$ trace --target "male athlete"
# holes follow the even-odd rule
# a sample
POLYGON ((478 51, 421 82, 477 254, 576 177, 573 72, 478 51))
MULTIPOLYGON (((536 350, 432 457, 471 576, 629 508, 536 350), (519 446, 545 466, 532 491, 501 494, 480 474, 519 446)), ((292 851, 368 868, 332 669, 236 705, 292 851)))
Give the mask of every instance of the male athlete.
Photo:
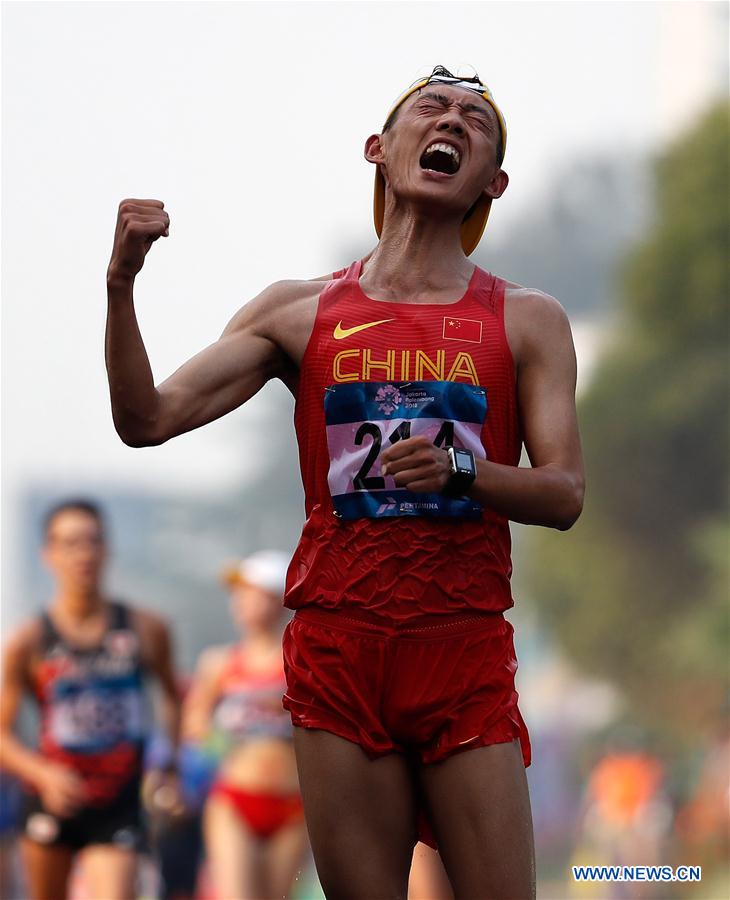
POLYGON ((533 838, 525 768, 531 760, 528 733, 517 706, 512 628, 502 613, 512 605, 509 520, 567 530, 581 513, 584 478, 574 399, 576 366, 570 328, 562 306, 550 296, 494 277, 467 260, 483 232, 491 203, 505 192, 509 178, 501 166, 506 142, 505 122, 488 89, 476 78, 462 80, 440 67, 400 96, 381 133, 368 136, 364 157, 375 166, 375 222, 380 241, 367 256, 329 277, 273 283, 235 315, 220 338, 156 387, 135 317, 132 284, 153 241, 169 233, 169 216, 157 200, 124 200, 120 205, 108 279, 107 363, 115 427, 130 446, 156 445, 220 417, 244 403, 270 379, 278 376, 296 396, 295 419, 308 518, 289 570, 285 606, 297 610, 283 637, 288 690, 282 699, 295 725, 295 745, 306 818, 320 881, 328 898, 404 898, 414 844, 419 837, 438 848, 457 898, 531 898, 535 891, 533 838), (523 441, 532 467, 518 467, 523 441))
POLYGON ((110 599, 101 584, 105 552, 105 532, 99 507, 85 500, 68 500, 54 507, 46 516, 43 557, 55 581, 55 593, 47 610, 24 625, 11 636, 6 647, 3 667, 0 765, 24 781, 28 789, 22 823, 23 854, 33 900, 59 900, 67 895, 69 876, 76 853, 83 850, 84 876, 90 897, 112 900, 135 897, 136 854, 141 845, 140 786, 147 723, 142 681, 147 672, 157 678, 163 690, 164 716, 174 741, 178 730, 178 701, 173 676, 168 628, 156 615, 110 599), (25 746, 12 731, 25 692, 32 694, 40 706, 40 745, 37 751, 25 746))

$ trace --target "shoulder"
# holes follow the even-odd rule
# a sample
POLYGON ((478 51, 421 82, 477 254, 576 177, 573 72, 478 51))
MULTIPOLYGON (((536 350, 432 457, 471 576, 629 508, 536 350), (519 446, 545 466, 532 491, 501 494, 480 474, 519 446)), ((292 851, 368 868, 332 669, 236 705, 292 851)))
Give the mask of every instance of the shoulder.
POLYGON ((14 669, 23 668, 29 664, 32 657, 41 647, 43 631, 42 620, 39 616, 27 621, 11 632, 6 641, 3 650, 3 654, 6 665, 14 669))
POLYGON ((130 606, 125 604, 128 610, 130 625, 137 634, 145 656, 153 659, 159 654, 169 654, 171 639, 169 623, 160 615, 147 609, 130 606))
POLYGON ((291 279, 278 281, 269 285, 253 298, 242 305, 231 319, 223 332, 223 337, 245 332, 252 332, 266 338, 276 333, 280 324, 295 317, 299 318, 308 308, 314 310, 319 296, 331 280, 331 275, 312 280, 291 279))
POLYGON ((571 331, 568 316, 563 306, 557 298, 541 290, 505 281, 505 324, 515 360, 523 360, 532 353, 572 345, 571 331))
POLYGON ((129 613, 129 623, 138 638, 140 663, 147 669, 166 679, 169 674, 173 665, 173 646, 169 623, 165 618, 156 613, 146 609, 126 605, 129 613))
POLYGON ((511 307, 514 313, 525 318, 530 322, 536 320, 541 323, 552 322, 568 321, 567 313, 561 303, 554 296, 535 288, 523 286, 513 282, 505 281, 505 308, 511 307))
POLYGON ((196 677, 215 677, 221 673, 229 662, 232 653, 234 649, 232 645, 217 645, 206 648, 200 655, 196 667, 196 677))

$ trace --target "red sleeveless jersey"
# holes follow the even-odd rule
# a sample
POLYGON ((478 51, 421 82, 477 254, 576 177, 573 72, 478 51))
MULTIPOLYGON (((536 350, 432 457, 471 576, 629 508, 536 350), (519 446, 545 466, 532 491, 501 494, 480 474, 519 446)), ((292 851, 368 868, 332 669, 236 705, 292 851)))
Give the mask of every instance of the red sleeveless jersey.
POLYGON ((315 323, 301 365, 295 417, 307 518, 288 573, 285 605, 292 610, 311 605, 342 610, 360 610, 393 622, 417 622, 419 616, 474 611, 500 612, 512 606, 510 536, 508 519, 470 500, 450 501, 440 495, 422 495, 398 489, 392 478, 383 478, 378 454, 397 439, 427 433, 437 445, 469 446, 476 456, 507 465, 518 465, 522 443, 516 403, 515 370, 504 327, 504 281, 476 266, 465 294, 455 303, 439 304, 375 301, 360 289, 361 260, 335 275, 320 295, 315 323))

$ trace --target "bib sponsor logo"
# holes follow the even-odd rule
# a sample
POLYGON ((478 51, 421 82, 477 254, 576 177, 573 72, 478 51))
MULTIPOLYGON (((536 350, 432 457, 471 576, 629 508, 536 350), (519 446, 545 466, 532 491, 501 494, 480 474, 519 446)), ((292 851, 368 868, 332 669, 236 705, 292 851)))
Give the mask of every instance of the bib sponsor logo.
POLYGON ((383 324, 393 321, 395 319, 384 319, 354 326, 347 328, 343 328, 341 319, 335 327, 333 333, 334 340, 341 340, 351 336, 361 331, 383 324))

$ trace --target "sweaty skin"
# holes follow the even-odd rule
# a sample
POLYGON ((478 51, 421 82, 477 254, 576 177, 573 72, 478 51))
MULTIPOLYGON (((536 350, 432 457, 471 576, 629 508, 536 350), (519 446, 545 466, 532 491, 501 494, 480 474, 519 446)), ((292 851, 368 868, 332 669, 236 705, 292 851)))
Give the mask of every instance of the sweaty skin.
MULTIPOLYGON (((169 234, 169 217, 161 201, 130 199, 121 202, 107 280, 108 304, 106 358, 115 427, 125 444, 137 447, 155 445, 221 417, 247 401, 271 378, 280 378, 296 396, 300 365, 314 325, 318 298, 329 278, 279 281, 266 288, 233 316, 220 337, 156 387, 135 314, 132 294, 135 279, 154 240, 169 234)), ((449 305, 464 294, 474 268, 463 252, 459 233, 462 219, 482 193, 494 202, 508 186, 508 177, 498 161, 499 128, 495 113, 486 101, 463 88, 442 84, 419 89, 403 103, 392 126, 382 133, 369 136, 364 147, 367 161, 380 167, 386 185, 383 229, 377 246, 364 258, 359 287, 373 300, 449 305), (430 171, 419 164, 427 147, 435 141, 453 144, 460 156, 459 170, 452 174, 430 171)), ((531 467, 511 467, 480 459, 469 496, 511 520, 565 530, 571 527, 583 510, 584 472, 575 406, 576 360, 568 318, 559 302, 543 292, 509 282, 505 291, 505 328, 514 363, 520 424, 531 467)), ((359 747, 323 730, 296 728, 295 741, 308 825, 320 879, 328 896, 403 897, 412 855, 410 772, 396 753, 371 762, 359 747), (343 796, 352 815, 347 828, 341 828, 343 796), (318 786, 325 780, 330 789, 325 796, 318 786)), ((518 744, 512 742, 462 752, 436 765, 422 766, 419 775, 438 827, 439 849, 457 897, 528 898, 536 894, 528 788, 518 744)), ((449 478, 446 452, 417 437, 397 442, 380 457, 398 484, 420 492, 441 491, 449 478)))

